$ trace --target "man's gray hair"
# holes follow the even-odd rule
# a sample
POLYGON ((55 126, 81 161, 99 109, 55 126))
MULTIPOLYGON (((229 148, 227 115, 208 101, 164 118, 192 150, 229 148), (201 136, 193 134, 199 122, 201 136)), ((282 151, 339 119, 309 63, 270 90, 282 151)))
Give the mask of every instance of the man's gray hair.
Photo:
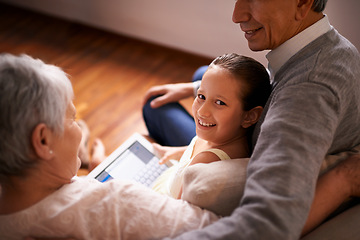
POLYGON ((73 91, 71 83, 66 74, 59 68, 53 65, 46 64, 40 60, 32 58, 26 55, 16 56, 8 54, 0 54, 0 134, 1 138, 0 145, 0 182, 12 175, 22 175, 23 171, 37 163, 34 151, 31 144, 31 138, 33 130, 38 124, 43 123, 47 125, 55 134, 60 135, 63 133, 63 128, 66 112, 68 105, 73 99, 73 91))
POLYGON ((327 0, 314 0, 314 2, 312 6, 312 9, 316 12, 320 12, 324 11, 325 8, 327 3, 327 0))

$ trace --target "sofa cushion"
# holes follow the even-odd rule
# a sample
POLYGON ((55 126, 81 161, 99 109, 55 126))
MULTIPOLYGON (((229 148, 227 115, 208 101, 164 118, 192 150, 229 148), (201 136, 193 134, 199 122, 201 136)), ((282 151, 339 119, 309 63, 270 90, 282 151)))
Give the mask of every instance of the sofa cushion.
POLYGON ((201 163, 189 166, 184 173, 183 190, 182 199, 222 216, 227 216, 231 214, 234 209, 238 206, 243 193, 246 177, 246 170, 249 159, 247 158, 243 158, 239 159, 233 159, 218 161, 207 164, 203 164, 201 163))

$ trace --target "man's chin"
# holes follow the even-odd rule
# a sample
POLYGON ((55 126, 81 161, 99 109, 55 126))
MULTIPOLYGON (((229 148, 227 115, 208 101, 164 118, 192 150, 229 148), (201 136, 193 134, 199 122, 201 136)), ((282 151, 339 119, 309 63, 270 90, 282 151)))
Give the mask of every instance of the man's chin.
POLYGON ((256 44, 248 43, 248 45, 249 49, 253 51, 254 52, 258 52, 266 50, 268 50, 267 48, 260 46, 256 44))

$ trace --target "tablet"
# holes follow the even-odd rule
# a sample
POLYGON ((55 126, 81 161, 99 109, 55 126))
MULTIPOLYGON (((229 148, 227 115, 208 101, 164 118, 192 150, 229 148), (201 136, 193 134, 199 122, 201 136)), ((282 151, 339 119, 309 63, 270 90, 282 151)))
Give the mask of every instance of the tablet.
POLYGON ((159 175, 169 167, 165 164, 161 165, 158 162, 159 158, 155 156, 152 145, 148 140, 138 133, 135 133, 122 144, 101 163, 93 170, 89 173, 87 177, 94 178, 101 182, 105 182, 114 179, 122 179, 133 180, 151 188, 153 183, 159 175))

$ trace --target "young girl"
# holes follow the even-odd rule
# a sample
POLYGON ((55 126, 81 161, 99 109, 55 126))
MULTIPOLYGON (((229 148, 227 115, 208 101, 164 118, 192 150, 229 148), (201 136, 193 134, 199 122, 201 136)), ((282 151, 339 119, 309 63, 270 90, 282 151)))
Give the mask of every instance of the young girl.
POLYGON ((250 156, 250 152, 248 140, 251 135, 252 126, 258 121, 271 90, 268 73, 264 67, 258 62, 251 58, 235 54, 226 54, 216 58, 210 65, 208 69, 204 75, 192 107, 194 119, 196 124, 196 131, 197 135, 186 149, 182 148, 183 154, 178 164, 172 167, 159 178, 153 188, 154 190, 171 196, 175 198, 181 198, 184 173, 189 166, 200 163, 208 163, 230 159, 247 158, 250 156))

